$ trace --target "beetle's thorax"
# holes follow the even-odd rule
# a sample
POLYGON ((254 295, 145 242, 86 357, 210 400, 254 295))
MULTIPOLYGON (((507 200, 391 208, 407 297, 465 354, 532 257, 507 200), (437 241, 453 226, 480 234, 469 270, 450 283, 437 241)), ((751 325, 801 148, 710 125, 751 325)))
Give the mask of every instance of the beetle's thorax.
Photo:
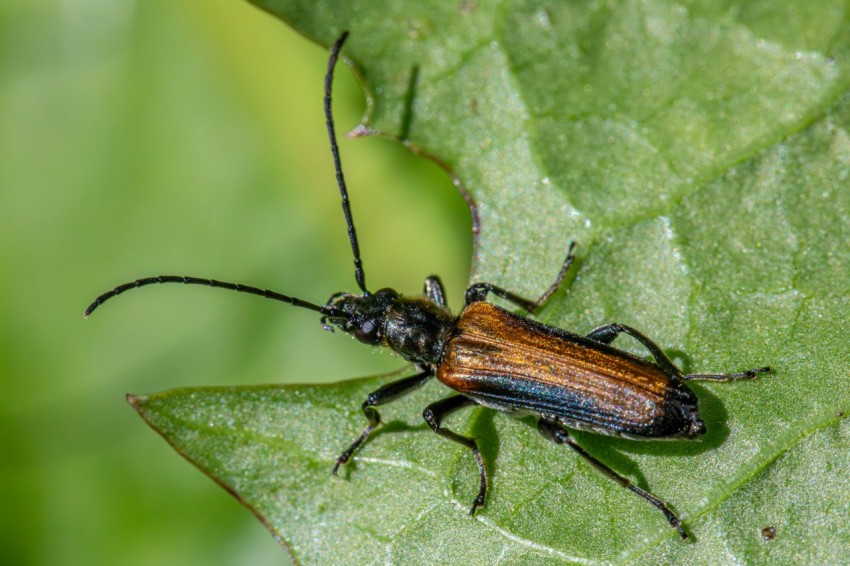
POLYGON ((393 289, 382 289, 372 294, 364 295, 339 294, 331 298, 328 303, 328 308, 339 312, 342 316, 329 316, 328 320, 334 325, 363 343, 388 347, 410 362, 432 365, 439 364, 446 344, 458 319, 449 311, 423 298, 401 296, 393 289))

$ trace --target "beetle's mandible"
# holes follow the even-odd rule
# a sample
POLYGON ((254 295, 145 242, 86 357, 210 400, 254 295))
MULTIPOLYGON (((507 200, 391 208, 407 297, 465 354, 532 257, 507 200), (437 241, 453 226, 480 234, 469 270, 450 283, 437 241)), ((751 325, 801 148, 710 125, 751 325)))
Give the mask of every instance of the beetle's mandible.
POLYGON ((618 323, 604 325, 582 336, 517 315, 485 301, 491 293, 532 314, 558 289, 573 260, 573 243, 553 284, 537 300, 528 300, 491 283, 475 283, 466 290, 465 307, 458 316, 448 311, 442 284, 437 276, 426 278, 423 296, 404 296, 391 289, 368 290, 338 150, 331 107, 332 78, 340 50, 348 34, 344 32, 332 47, 325 79, 324 110, 335 170, 355 265, 355 278, 361 293, 339 292, 322 305, 265 289, 203 278, 167 275, 144 278, 118 286, 96 298, 85 312, 86 318, 105 301, 131 289, 158 283, 198 284, 254 294, 320 313, 324 329, 337 328, 366 344, 387 347, 416 366, 417 374, 387 384, 368 395, 361 407, 369 425, 337 459, 332 472, 347 463, 382 421, 376 407, 398 399, 423 385, 433 377, 457 393, 426 406, 422 416, 434 432, 470 449, 477 464, 481 484, 469 512, 473 513, 486 502, 487 474, 476 440, 441 426, 446 415, 467 406, 480 405, 509 413, 537 416, 539 433, 555 443, 568 445, 598 470, 655 506, 682 538, 688 537, 678 517, 662 500, 636 486, 584 450, 568 433, 569 428, 636 439, 696 438, 707 432, 698 410, 698 399, 685 382, 696 380, 727 381, 752 378, 771 369, 766 367, 728 374, 683 374, 652 340, 631 327, 618 323), (648 349, 652 362, 610 346, 622 332, 634 338, 648 349))

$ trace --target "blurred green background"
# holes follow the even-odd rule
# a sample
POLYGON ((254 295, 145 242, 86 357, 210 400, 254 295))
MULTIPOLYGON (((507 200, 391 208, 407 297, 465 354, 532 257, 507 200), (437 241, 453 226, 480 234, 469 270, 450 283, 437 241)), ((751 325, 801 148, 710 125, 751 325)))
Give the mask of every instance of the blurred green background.
MULTIPOLYGON (((282 549, 246 509, 175 454, 123 401, 126 392, 147 393, 180 386, 333 381, 402 368, 400 359, 372 352, 344 337, 323 332, 314 315, 279 304, 219 290, 166 286, 129 293, 84 322, 81 311, 95 295, 123 281, 162 273, 204 276, 262 286, 323 303, 334 290, 354 290, 353 271, 323 124, 321 90, 327 52, 246 3, 235 0, 38 0, 4 0, 0 5, 0 219, 2 316, 2 511, 0 558, 4 564, 277 564, 285 560, 282 549)), ((442 170, 388 140, 365 139, 340 142, 370 285, 418 293, 427 274, 441 273, 452 305, 459 305, 469 273, 471 230, 468 210, 442 170)), ((354 128, 365 108, 364 96, 347 66, 337 74, 335 105, 340 132, 354 128)))

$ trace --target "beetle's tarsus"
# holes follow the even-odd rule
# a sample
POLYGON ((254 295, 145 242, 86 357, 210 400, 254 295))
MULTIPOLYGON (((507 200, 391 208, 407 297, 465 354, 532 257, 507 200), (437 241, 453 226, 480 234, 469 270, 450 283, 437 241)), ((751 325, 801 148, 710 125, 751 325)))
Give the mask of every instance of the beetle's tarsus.
POLYGON ((745 379, 748 380, 757 378, 761 374, 767 373, 772 376, 772 368, 768 366, 747 370, 735 373, 721 374, 688 374, 684 376, 684 380, 695 381, 714 381, 725 382, 745 379))

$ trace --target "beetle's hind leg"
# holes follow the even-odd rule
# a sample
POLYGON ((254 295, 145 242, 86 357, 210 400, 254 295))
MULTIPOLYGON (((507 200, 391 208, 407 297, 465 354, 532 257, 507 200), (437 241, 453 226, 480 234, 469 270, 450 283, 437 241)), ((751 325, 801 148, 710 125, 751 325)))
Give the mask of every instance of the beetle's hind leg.
POLYGON ((730 381, 744 379, 752 379, 763 373, 772 373, 771 367, 765 367, 727 374, 683 374, 664 353, 659 346, 646 336, 635 329, 619 323, 614 323, 595 328, 586 337, 609 346, 620 333, 626 333, 642 343, 650 352, 658 365, 667 371, 681 379, 695 381, 699 380, 710 381, 730 381))
POLYGON ((464 407, 476 404, 475 401, 461 395, 456 395, 430 404, 423 412, 423 417, 435 433, 465 446, 471 450, 478 466, 480 479, 479 492, 469 512, 470 516, 474 514, 476 510, 484 504, 487 488, 486 469, 475 439, 460 435, 448 429, 441 427, 442 419, 453 412, 464 407))
POLYGON ((610 345, 619 334, 624 333, 636 339, 647 348, 657 364, 669 374, 674 375, 681 379, 686 378, 681 372, 666 355, 659 346, 648 337, 635 329, 626 325, 618 323, 613 323, 598 327, 590 332, 586 337, 597 342, 610 345))
POLYGON ((632 484, 630 480, 619 475, 609 467, 591 455, 571 438, 567 430, 557 423, 542 419, 538 420, 538 431, 546 438, 558 444, 567 444, 599 471, 619 484, 633 492, 647 501, 659 510, 664 515, 671 527, 677 530, 680 536, 685 540, 688 536, 682 527, 681 522, 677 515, 668 507, 666 503, 648 492, 632 484))
POLYGON ((365 430, 359 436, 337 459, 332 471, 335 476, 340 466, 346 464, 357 449, 364 443, 381 421, 380 415, 377 410, 373 407, 388 403, 401 397, 424 385, 427 380, 433 376, 433 370, 427 369, 418 374, 392 382, 381 387, 368 395, 361 408, 369 423, 365 430))
POLYGON ((551 297, 560 286, 575 258, 573 251, 575 247, 575 242, 570 242, 568 249, 567 255, 555 280, 545 292, 534 301, 521 297, 501 287, 488 283, 481 282, 474 284, 467 288, 465 296, 465 301, 467 305, 476 302, 485 301, 489 292, 516 305, 530 313, 534 314, 538 307, 551 297))
POLYGON ((707 381, 729 381, 745 379, 753 379, 762 373, 772 374, 772 369, 769 367, 763 367, 761 368, 753 369, 740 372, 724 374, 687 374, 682 379, 696 381, 700 380, 707 381))

